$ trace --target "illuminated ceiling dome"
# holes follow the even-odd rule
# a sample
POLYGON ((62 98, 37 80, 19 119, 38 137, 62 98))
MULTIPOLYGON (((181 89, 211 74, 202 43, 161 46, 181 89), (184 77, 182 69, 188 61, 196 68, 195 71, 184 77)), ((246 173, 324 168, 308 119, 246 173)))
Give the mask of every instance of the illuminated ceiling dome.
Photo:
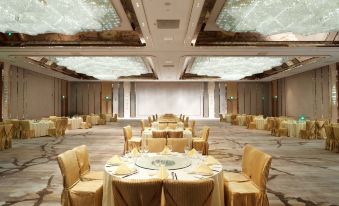
POLYGON ((120 25, 120 18, 109 0, 11 0, 9 1, 0 1, 0 9, 1 13, 0 20, 0 33, 11 32, 22 33, 32 35, 47 33, 75 34, 84 31, 100 31, 109 30, 120 25))
POLYGON ((296 34, 307 35, 325 32, 339 31, 339 0, 247 0, 243 1, 235 0, 228 0, 218 17, 216 21, 217 25, 225 31, 238 32, 257 32, 266 35, 270 35, 291 32, 296 34))

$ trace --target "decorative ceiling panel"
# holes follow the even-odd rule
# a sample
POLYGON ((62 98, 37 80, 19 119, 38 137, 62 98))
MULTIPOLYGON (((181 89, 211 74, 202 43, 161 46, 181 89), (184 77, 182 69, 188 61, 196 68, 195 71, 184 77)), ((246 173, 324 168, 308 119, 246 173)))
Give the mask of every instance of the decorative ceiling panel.
POLYGON ((31 35, 35 35, 47 33, 57 33, 71 35, 81 32, 88 31, 101 31, 110 30, 120 25, 120 19, 110 0, 12 0, 8 1, 0 1, 0 9, 1 13, 0 20, 0 32, 5 33, 13 32, 18 33, 22 33, 31 35))
POLYGON ((339 31, 339 0, 240 0, 228 0, 225 4, 216 21, 216 24, 225 31, 236 32, 257 32, 266 35, 271 35, 285 33, 292 33, 300 35, 309 35, 319 33, 323 33, 339 31))
POLYGON ((123 77, 135 75, 140 75, 145 74, 150 72, 141 57, 49 57, 49 59, 53 61, 60 66, 63 66, 78 73, 82 73, 87 75, 92 76, 100 80, 115 80, 119 78, 119 77, 123 77))
POLYGON ((218 76, 224 80, 239 80, 245 77, 271 69, 273 67, 280 66, 286 59, 282 57, 196 57, 190 70, 189 73, 200 75, 205 76, 203 75, 212 76, 218 76))

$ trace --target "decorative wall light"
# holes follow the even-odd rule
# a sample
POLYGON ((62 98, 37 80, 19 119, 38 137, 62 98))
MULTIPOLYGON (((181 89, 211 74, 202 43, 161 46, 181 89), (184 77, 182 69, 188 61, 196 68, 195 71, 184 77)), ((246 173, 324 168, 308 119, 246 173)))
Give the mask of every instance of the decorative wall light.
POLYGON ((229 99, 230 100, 232 101, 236 98, 234 96, 230 96, 229 99))
POLYGON ((104 99, 106 101, 110 101, 111 99, 111 97, 109 96, 105 96, 104 99))
POLYGON ((298 119, 298 121, 301 121, 299 122, 305 121, 305 116, 304 115, 300 115, 298 119))
POLYGON ((276 100, 278 99, 278 96, 276 96, 272 97, 276 100))
POLYGON ((262 99, 263 102, 265 99, 264 95, 261 99, 262 99))
POLYGON ((61 97, 61 100, 65 100, 66 98, 65 94, 64 96, 63 94, 61 97))

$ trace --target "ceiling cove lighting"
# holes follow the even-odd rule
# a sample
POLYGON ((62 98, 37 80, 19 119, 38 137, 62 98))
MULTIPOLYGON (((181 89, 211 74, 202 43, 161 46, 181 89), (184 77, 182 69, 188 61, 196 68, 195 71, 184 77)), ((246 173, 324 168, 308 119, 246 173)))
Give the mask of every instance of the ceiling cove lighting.
POLYGON ((60 66, 64 66, 71 70, 91 76, 92 76, 100 80, 115 80, 122 76, 141 75, 149 72, 142 58, 140 57, 50 57, 50 59, 60 66))
POLYGON ((265 35, 269 35, 292 32, 293 33, 303 35, 309 35, 319 33, 335 31, 339 31, 339 0, 248 0, 244 1, 234 0, 229 0, 225 4, 216 21, 217 25, 224 30, 234 32, 257 32, 265 35))
POLYGON ((190 73, 201 75, 214 76, 218 76, 224 80, 239 80, 245 77, 271 69, 273 67, 281 65, 284 61, 284 57, 196 57, 192 66, 190 73))
POLYGON ((0 1, 0 9, 1 13, 0 20, 0 32, 4 33, 9 32, 23 33, 25 34, 34 35, 48 33, 58 33, 70 35, 86 31, 99 31, 110 30, 120 25, 120 19, 110 0, 12 0, 8 1, 0 1))

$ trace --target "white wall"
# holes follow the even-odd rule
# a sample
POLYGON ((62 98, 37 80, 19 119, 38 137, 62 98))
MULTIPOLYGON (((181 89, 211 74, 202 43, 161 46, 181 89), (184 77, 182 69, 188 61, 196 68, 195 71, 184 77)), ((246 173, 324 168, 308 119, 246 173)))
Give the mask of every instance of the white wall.
POLYGON ((156 113, 159 114, 169 113, 180 114, 184 114, 194 118, 203 117, 203 83, 189 83, 167 82, 159 82, 155 83, 147 82, 143 82, 141 83, 136 83, 136 117, 145 117, 156 113))

